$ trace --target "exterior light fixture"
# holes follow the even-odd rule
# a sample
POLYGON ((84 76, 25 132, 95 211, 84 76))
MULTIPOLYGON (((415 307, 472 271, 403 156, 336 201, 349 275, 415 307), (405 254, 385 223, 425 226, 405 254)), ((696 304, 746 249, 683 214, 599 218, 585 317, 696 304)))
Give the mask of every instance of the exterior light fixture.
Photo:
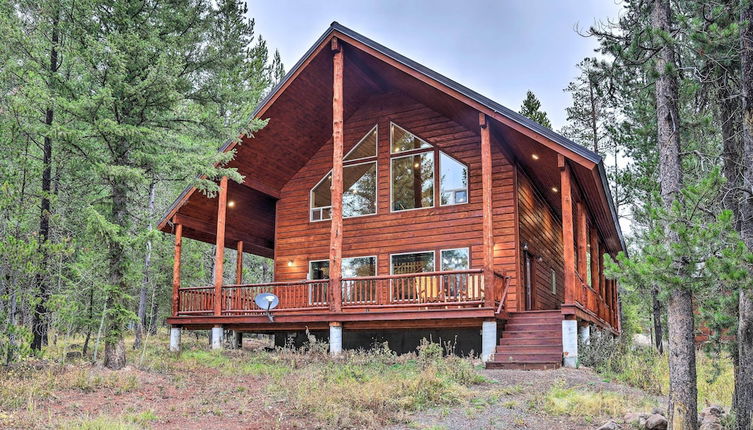
POLYGON ((552 187, 551 190, 556 193, 559 191, 557 187, 552 187))
POLYGON ((539 155, 534 153, 534 154, 531 155, 532 159, 535 160, 539 160, 540 156, 539 158, 539 155))
POLYGON ((235 206, 235 202, 233 200, 229 200, 231 201, 228 201, 227 205, 228 207, 233 208, 235 206))
POLYGON ((294 264, 293 260, 289 260, 287 263, 288 266, 291 267, 294 265, 294 264))
POLYGON ((419 168, 420 164, 418 163, 414 163, 414 168, 419 168))

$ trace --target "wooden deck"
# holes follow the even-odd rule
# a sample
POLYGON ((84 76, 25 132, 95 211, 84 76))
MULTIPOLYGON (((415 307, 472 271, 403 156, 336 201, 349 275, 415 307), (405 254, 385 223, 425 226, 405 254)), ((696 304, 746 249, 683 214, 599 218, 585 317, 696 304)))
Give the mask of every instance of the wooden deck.
POLYGON ((340 281, 340 296, 332 294, 332 280, 305 280, 294 282, 276 282, 260 284, 222 285, 219 297, 215 286, 179 287, 176 306, 172 318, 167 319, 169 324, 198 329, 220 324, 250 331, 288 330, 325 327, 332 322, 348 322, 356 328, 376 328, 389 321, 389 327, 455 327, 479 325, 481 320, 503 316, 506 293, 505 279, 495 275, 494 282, 501 288, 486 288, 482 269, 436 272, 415 274, 346 278, 340 281), (279 296, 279 305, 269 313, 274 317, 273 323, 267 316, 267 311, 258 307, 254 302, 255 295, 266 292, 279 296), (491 303, 485 299, 491 293, 495 299, 491 303), (218 314, 216 305, 218 296, 220 305, 218 314))

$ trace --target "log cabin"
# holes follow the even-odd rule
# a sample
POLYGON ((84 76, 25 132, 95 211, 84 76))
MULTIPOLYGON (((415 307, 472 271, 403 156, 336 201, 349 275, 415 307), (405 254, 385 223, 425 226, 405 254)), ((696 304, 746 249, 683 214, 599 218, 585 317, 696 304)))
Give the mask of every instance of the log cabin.
POLYGON ((331 353, 380 341, 399 351, 414 349, 422 337, 453 342, 458 349, 478 352, 489 367, 530 369, 577 365, 578 339, 587 340, 591 327, 617 335, 620 330, 618 285, 604 276, 603 256, 626 250, 601 156, 440 74, 334 22, 255 110, 252 118, 269 119, 262 130, 227 142, 220 151, 237 151, 229 165, 245 176, 241 184, 221 178, 217 195, 210 198, 190 186, 176 200, 159 224, 159 230, 175 235, 170 349, 179 350, 181 330, 212 330, 212 348, 221 348, 224 331, 276 334, 276 339, 290 339, 308 331, 328 341, 331 353), (181 248, 185 238, 216 244, 214 285, 182 285, 181 248), (274 260, 274 283, 244 284, 242 259, 247 252, 274 260), (223 280, 224 249, 237 250, 235 280, 223 280), (253 303, 258 293, 275 293, 280 305, 269 311, 253 303))

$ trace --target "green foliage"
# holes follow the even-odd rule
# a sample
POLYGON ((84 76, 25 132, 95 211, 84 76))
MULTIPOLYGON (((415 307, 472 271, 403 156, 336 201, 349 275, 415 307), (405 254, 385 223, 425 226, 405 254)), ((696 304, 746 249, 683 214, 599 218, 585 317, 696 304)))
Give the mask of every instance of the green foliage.
MULTIPOLYGON (((285 73, 279 57, 257 33, 244 2, 193 0, 176 8, 174 2, 158 0, 144 4, 121 2, 50 0, 13 0, 0 3, 0 115, 0 300, 3 322, 0 326, 0 342, 7 358, 18 359, 26 353, 18 337, 29 331, 17 327, 16 314, 28 315, 38 302, 40 281, 50 286, 51 326, 65 333, 86 333, 89 348, 98 336, 100 322, 105 321, 104 341, 116 343, 133 319, 138 288, 148 288, 149 317, 153 325, 167 313, 169 302, 166 288, 171 270, 171 240, 151 228, 183 187, 192 184, 211 197, 217 190, 216 180, 223 175, 240 182, 241 174, 226 166, 236 152, 220 153, 215 149, 228 138, 237 142, 240 134, 251 136, 267 122, 247 119, 255 105, 285 73), (45 138, 52 143, 52 193, 41 192, 39 179, 44 168, 41 146, 45 138), (37 236, 40 223, 39 200, 43 195, 51 200, 50 242, 40 246, 37 236), (151 272, 145 276, 144 253, 151 249, 151 272), (153 210, 147 207, 152 183, 157 195, 153 210), (46 109, 53 113, 51 123, 45 118, 46 109), (57 63, 50 60, 53 51, 57 52, 57 63)), ((186 276, 198 284, 208 282, 210 274, 205 268, 211 246, 201 244, 184 249, 184 259, 201 261, 196 272, 186 276)), ((271 276, 271 265, 266 260, 247 258, 250 277, 271 276)))

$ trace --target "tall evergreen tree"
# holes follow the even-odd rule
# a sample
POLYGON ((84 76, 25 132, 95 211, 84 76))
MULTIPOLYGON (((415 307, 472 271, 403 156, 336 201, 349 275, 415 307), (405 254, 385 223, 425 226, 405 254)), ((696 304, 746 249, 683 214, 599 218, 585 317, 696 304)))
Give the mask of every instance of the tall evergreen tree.
POLYGON ((551 128, 551 123, 546 113, 541 108, 541 103, 532 91, 528 90, 525 98, 521 106, 519 113, 547 128, 551 128))

